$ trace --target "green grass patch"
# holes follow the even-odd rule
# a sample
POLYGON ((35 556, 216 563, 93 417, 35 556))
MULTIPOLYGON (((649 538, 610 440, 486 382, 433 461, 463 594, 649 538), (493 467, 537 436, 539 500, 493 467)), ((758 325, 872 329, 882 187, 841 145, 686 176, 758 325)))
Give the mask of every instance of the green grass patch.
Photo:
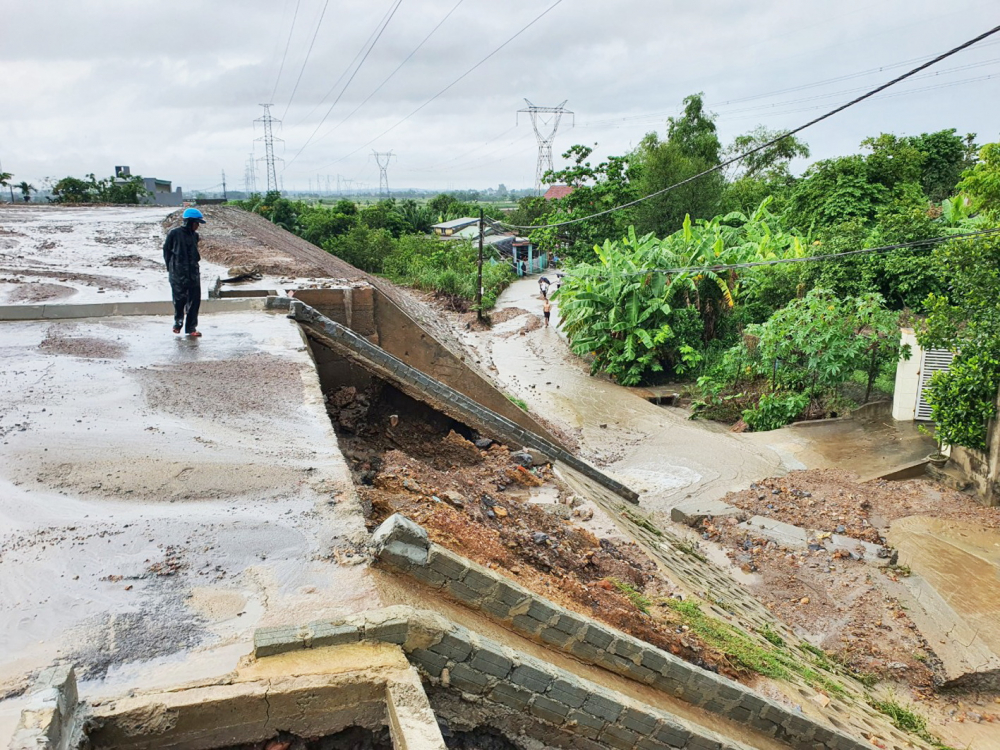
POLYGON ((674 544, 674 548, 680 552, 696 559, 702 562, 708 562, 707 558, 698 551, 694 544, 686 541, 679 541, 674 544))
POLYGON ((762 628, 759 632, 771 645, 764 645, 754 638, 723 621, 707 615, 695 601, 666 599, 661 603, 676 613, 685 624, 708 645, 726 654, 738 666, 770 678, 788 680, 797 675, 813 688, 823 690, 832 695, 845 696, 847 692, 839 683, 815 669, 802 658, 788 650, 780 636, 769 628, 762 628))
POLYGON ((894 726, 899 729, 910 733, 927 742, 939 750, 955 750, 942 742, 937 737, 930 733, 927 727, 927 719, 910 708, 904 707, 893 699, 877 700, 869 696, 868 703, 871 707, 890 718, 894 726))
POLYGON ((768 625, 766 624, 758 630, 758 633, 774 646, 781 647, 785 645, 784 639, 768 625))
POLYGON ((663 532, 656 527, 646 518, 627 509, 623 509, 622 513, 626 518, 637 526, 646 530, 658 537, 663 537, 663 532))
POLYGON ((609 581, 615 588, 626 596, 632 603, 635 607, 645 614, 649 614, 649 609, 652 603, 651 600, 646 597, 637 589, 631 585, 618 579, 610 578, 609 581))
POLYGON ((511 395, 507 395, 508 400, 510 400, 514 404, 524 411, 528 411, 528 406, 526 401, 517 397, 511 395))

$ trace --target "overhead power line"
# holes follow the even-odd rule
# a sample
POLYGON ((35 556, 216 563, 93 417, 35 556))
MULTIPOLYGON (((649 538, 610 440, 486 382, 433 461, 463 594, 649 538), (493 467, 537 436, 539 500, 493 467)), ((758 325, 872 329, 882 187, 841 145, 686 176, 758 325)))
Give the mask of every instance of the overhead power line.
POLYGON ((481 66, 540 20, 562 2, 562 0, 557 0, 514 34, 450 83, 428 99, 407 115, 375 137, 340 158, 321 167, 320 170, 326 169, 348 158, 359 151, 369 146, 414 116, 481 66))
POLYGON ((301 0, 296 0, 296 4, 294 10, 284 51, 281 60, 271 97, 270 96, 269 101, 274 101, 283 70, 295 25, 298 11, 301 0))
POLYGON ((637 277, 655 273, 669 275, 684 273, 714 272, 798 263, 838 260, 848 257, 867 254, 877 254, 902 249, 908 249, 932 245, 947 241, 968 239, 1000 233, 1000 228, 988 229, 942 236, 904 243, 846 251, 838 253, 814 255, 800 258, 786 258, 763 261, 753 261, 741 263, 669 268, 651 268, 627 273, 598 275, 605 278, 616 277, 637 277))
POLYGON ((690 177, 649 194, 612 208, 583 217, 545 225, 521 226, 504 224, 511 229, 530 230, 552 227, 568 226, 619 211, 639 204, 720 170, 749 156, 772 146, 781 141, 829 118, 897 84, 979 42, 999 32, 1000 26, 995 27, 947 51, 895 78, 793 129, 754 148, 735 156, 690 177))
POLYGON ((315 42, 330 0, 325 1, 318 20, 304 60, 292 92, 281 119, 283 120, 286 115, 291 105, 304 72, 306 68, 315 42))
POLYGON ((341 90, 308 139, 288 163, 285 168, 297 159, 304 149, 308 146, 342 97, 376 45, 401 4, 403 0, 397 0, 388 14, 367 50, 341 90))
POLYGON ((465 0, 459 0, 409 54, 376 88, 347 115, 328 131, 321 136, 317 141, 324 139, 335 131, 355 114, 391 80, 396 74, 424 45, 448 19, 465 0))

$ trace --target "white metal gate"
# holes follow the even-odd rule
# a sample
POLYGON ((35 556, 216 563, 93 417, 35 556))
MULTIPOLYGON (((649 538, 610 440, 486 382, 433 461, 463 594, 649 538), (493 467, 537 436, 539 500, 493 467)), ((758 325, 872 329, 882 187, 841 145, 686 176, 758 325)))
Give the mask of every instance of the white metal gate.
POLYGON ((923 351, 921 359, 920 382, 917 397, 915 419, 919 421, 929 421, 931 417, 931 407, 924 398, 924 391, 935 372, 948 369, 954 357, 953 353, 947 350, 933 349, 923 351))

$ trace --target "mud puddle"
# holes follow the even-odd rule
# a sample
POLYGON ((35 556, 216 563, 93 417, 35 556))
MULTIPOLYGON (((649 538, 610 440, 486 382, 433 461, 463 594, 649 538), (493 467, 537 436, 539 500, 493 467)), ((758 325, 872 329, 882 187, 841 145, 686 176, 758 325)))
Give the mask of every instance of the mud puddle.
POLYGON ((1000 654, 1000 530, 984 528, 977 523, 918 516, 896 520, 890 526, 889 541, 900 550, 900 562, 925 578, 955 611, 996 654, 1000 654))

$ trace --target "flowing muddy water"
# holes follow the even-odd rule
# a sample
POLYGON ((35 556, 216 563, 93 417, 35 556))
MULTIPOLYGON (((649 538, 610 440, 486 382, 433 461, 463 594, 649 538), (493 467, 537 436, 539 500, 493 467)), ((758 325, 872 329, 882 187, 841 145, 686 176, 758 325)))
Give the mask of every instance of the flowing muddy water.
MULTIPOLYGON (((582 456, 641 494, 641 505, 651 511, 668 512, 671 507, 686 498, 717 497, 762 478, 785 472, 779 454, 764 445, 757 445, 714 424, 689 421, 681 410, 659 407, 602 378, 589 376, 588 366, 570 352, 564 337, 556 326, 559 305, 553 304, 552 326, 534 328, 526 323, 530 318, 523 315, 511 319, 486 332, 464 331, 463 342, 472 348, 510 394, 526 400, 530 408, 577 438, 582 456)), ((522 308, 530 316, 541 316, 542 301, 536 278, 516 281, 501 296, 496 308, 522 308)))
POLYGON ((960 617, 968 623, 979 639, 1000 656, 1000 530, 984 528, 971 522, 938 519, 925 516, 912 516, 895 521, 890 525, 889 540, 900 552, 900 562, 925 578, 960 617))

